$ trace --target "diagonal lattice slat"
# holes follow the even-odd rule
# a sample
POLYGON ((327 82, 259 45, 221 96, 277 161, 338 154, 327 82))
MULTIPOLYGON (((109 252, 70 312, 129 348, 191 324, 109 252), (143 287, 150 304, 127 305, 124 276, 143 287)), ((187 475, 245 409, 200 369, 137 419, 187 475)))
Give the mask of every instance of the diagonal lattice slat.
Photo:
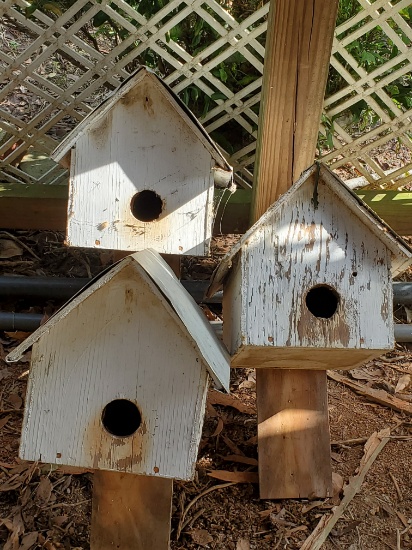
MULTIPOLYGON (((0 4, 0 40, 0 171, 2 179, 14 182, 30 182, 34 179, 22 169, 21 158, 29 151, 48 154, 73 127, 132 71, 140 64, 147 64, 157 71, 185 102, 191 102, 196 114, 222 148, 235 169, 239 184, 246 186, 252 184, 262 79, 268 3, 245 15, 235 17, 236 4, 222 5, 214 0, 173 0, 147 14, 141 6, 121 0, 77 0, 57 16, 46 10, 36 10, 28 18, 25 11, 32 5, 24 0, 2 0, 0 4), (111 21, 113 33, 102 36, 94 20, 103 16, 111 21), (196 34, 200 27, 208 39, 196 45, 196 34), (185 39, 178 35, 184 29, 185 39)), ((339 22, 336 30, 331 59, 330 78, 320 130, 319 156, 346 175, 363 175, 371 187, 396 188, 412 182, 412 12, 410 0, 357 0, 357 14, 339 22), (376 55, 366 52, 365 44, 375 41, 378 34, 381 51, 376 55), (393 147, 397 154, 396 164, 385 163, 385 153, 393 147)), ((46 183, 63 183, 68 176, 57 166, 53 166, 35 181, 46 183)))

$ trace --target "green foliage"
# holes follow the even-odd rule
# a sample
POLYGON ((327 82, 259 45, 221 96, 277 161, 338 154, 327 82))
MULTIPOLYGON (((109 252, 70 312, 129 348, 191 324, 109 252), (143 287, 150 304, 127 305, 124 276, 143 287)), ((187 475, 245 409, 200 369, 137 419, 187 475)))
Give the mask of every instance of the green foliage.
MULTIPOLYGON (((201 119, 218 105, 227 100, 230 93, 236 94, 261 76, 258 70, 237 51, 212 69, 211 73, 215 80, 190 85, 181 91, 180 98, 201 119)), ((165 36, 165 43, 157 45, 168 51, 170 43, 174 42, 195 57, 216 41, 221 36, 197 13, 191 13, 169 29, 165 36)), ((384 63, 398 55, 398 48, 378 25, 346 46, 358 65, 370 74, 384 63)), ((87 38, 97 47, 96 37, 103 36, 116 44, 130 37, 130 33, 117 23, 103 9, 97 13, 84 31, 87 38)), ((217 142, 228 151, 235 151, 248 144, 252 138, 247 130, 232 121, 212 134, 217 142)), ((345 125, 348 131, 361 131, 378 122, 376 114, 363 99, 349 107, 345 125)), ((412 109, 412 80, 410 72, 385 86, 385 90, 399 109, 412 109)), ((148 65, 164 78, 176 69, 167 63, 157 50, 148 49, 136 58, 135 64, 126 65, 127 70, 133 70, 137 63, 148 65)), ((44 11, 49 15, 57 17, 70 7, 76 0, 29 0, 30 4, 25 10, 26 17, 31 17, 36 9, 44 11)), ((218 0, 225 9, 240 21, 248 16, 262 4, 256 0, 238 1, 218 0)), ((149 19, 168 4, 168 0, 125 0, 136 12, 149 19)), ((358 0, 340 0, 337 22, 338 26, 356 16, 363 9, 358 0)), ((331 66, 325 95, 330 96, 347 87, 347 81, 331 66)), ((326 133, 319 146, 333 148, 334 120, 325 117, 323 121, 326 133)), ((138 22, 115 4, 107 3, 111 8, 138 28, 138 22)), ((390 17, 387 22, 408 47, 412 47, 406 36, 390 17)), ((359 77, 355 70, 339 54, 335 54, 337 59, 356 81, 359 77)), ((180 13, 182 6, 178 5, 161 19, 163 24, 171 20, 180 13)), ((401 17, 412 27, 412 6, 400 10, 401 17)), ((141 43, 137 39, 119 55, 119 59, 127 55, 141 43)), ((340 40, 357 28, 361 28, 365 22, 361 20, 339 36, 340 40)), ((204 58, 203 62, 209 61, 225 50, 224 46, 204 58)), ((393 116, 389 109, 379 98, 374 96, 379 106, 393 116)), ((201 7, 215 17, 215 13, 204 3, 201 7)), ((230 26, 220 19, 221 26, 230 31, 230 26)), ((400 67, 394 66, 385 76, 400 67)), ((257 115, 258 106, 252 108, 257 115)), ((259 40, 264 45, 264 39, 259 36, 259 40)))

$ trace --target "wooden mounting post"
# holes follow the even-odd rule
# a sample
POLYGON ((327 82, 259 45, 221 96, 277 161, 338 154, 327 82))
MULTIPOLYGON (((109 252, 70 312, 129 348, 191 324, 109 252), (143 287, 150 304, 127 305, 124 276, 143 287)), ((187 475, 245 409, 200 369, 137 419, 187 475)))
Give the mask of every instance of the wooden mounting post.
POLYGON ((142 476, 97 470, 94 474, 91 535, 91 550, 111 550, 116 549, 127 550, 131 549, 136 550, 169 550, 170 522, 172 508, 173 480, 169 479, 150 476, 142 476))
MULTIPOLYGON (((338 0, 271 0, 266 47, 256 166, 252 205, 252 221, 256 221, 279 196, 287 191, 303 170, 313 164, 314 160, 337 12, 338 0)), ((328 417, 326 372, 321 371, 257 369, 257 398, 260 496, 266 498, 326 497, 331 491, 330 441, 328 417)))

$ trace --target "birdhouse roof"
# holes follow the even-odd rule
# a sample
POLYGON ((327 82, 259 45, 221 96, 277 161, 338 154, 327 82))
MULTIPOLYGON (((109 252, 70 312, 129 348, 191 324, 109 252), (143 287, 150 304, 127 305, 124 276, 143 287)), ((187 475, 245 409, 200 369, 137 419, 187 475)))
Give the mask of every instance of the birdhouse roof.
MULTIPOLYGON (((266 212, 248 231, 223 259, 213 274, 206 294, 210 297, 220 290, 235 258, 242 248, 247 246, 249 240, 264 224, 269 224, 285 204, 293 204, 295 192, 305 185, 313 185, 313 175, 315 179, 314 196, 316 191, 316 185, 327 185, 341 202, 345 206, 366 225, 371 232, 390 250, 392 258, 392 276, 397 276, 408 268, 412 263, 412 250, 406 242, 394 231, 337 176, 329 168, 322 164, 315 164, 302 174, 298 181, 269 208, 266 212)), ((344 209, 341 216, 345 216, 344 209)), ((318 208, 323 208, 320 203, 318 208)))
POLYGON ((69 301, 45 323, 9 354, 6 358, 8 362, 18 361, 26 350, 41 338, 49 333, 53 326, 68 315, 94 292, 109 282, 124 269, 133 264, 136 269, 151 285, 153 292, 159 295, 166 302, 165 307, 170 306, 181 327, 193 342, 193 346, 205 364, 217 387, 229 391, 229 368, 230 360, 228 354, 216 336, 207 319, 191 296, 184 288, 166 263, 157 252, 147 249, 125 258, 96 278, 69 301))
POLYGON ((194 115, 165 82, 152 71, 146 67, 141 67, 123 81, 119 87, 110 94, 73 129, 52 153, 51 156, 55 161, 60 161, 75 145, 79 137, 99 123, 100 120, 115 106, 117 102, 136 86, 147 80, 161 91, 168 101, 171 108, 175 110, 186 122, 193 132, 210 154, 215 161, 218 167, 223 173, 216 174, 215 181, 216 185, 223 187, 227 187, 232 181, 232 176, 233 172, 232 168, 226 161, 215 143, 194 115))

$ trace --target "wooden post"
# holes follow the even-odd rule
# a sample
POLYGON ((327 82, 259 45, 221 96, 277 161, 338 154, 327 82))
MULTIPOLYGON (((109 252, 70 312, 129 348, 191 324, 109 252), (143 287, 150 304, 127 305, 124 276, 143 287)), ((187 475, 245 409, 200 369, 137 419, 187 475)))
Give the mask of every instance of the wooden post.
POLYGON ((169 550, 170 528, 170 522, 172 507, 173 480, 148 476, 141 476, 104 471, 94 472, 91 535, 91 550, 111 550, 116 549, 129 550, 150 550, 154 549, 169 550))
MULTIPOLYGON (((337 12, 338 0, 271 0, 266 47, 256 166, 252 205, 252 221, 256 221, 276 199, 288 189, 299 176, 314 160, 337 12)), ((328 421, 326 372, 257 369, 258 438, 260 493, 261 498, 327 497, 331 491, 330 438, 328 421)))

